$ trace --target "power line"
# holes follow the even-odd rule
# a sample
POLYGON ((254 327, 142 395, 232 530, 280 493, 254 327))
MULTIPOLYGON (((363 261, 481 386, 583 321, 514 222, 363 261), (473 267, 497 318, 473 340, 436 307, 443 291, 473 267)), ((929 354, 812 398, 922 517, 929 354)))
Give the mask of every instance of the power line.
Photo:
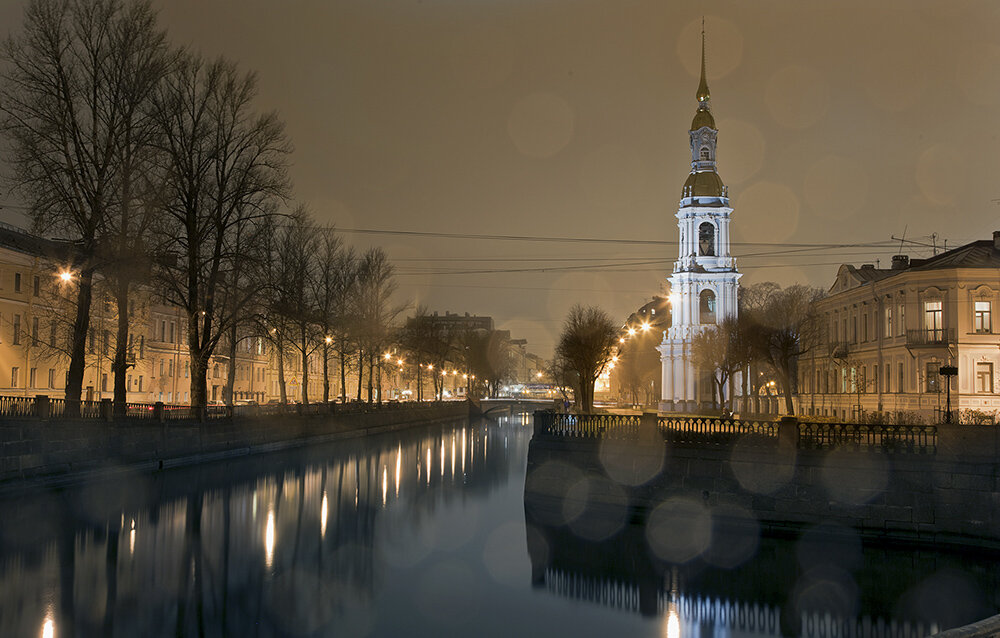
MULTIPOLYGON (((388 235, 429 238, 502 241, 553 242, 582 243, 597 243, 659 245, 676 245, 675 241, 669 240, 627 239, 580 237, 521 235, 454 233, 377 229, 345 228, 336 228, 337 232, 355 234, 388 235)), ((863 243, 840 243, 826 244, 767 242, 730 242, 731 245, 796 248, 876 247, 891 247, 892 243, 885 241, 863 243)))

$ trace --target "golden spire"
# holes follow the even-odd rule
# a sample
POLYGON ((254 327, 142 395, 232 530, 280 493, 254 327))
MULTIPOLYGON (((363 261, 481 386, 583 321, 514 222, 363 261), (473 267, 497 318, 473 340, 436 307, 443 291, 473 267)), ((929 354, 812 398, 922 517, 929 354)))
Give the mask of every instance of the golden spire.
POLYGON ((697 94, 697 98, 701 107, 707 108, 708 107, 707 103, 710 98, 709 88, 707 84, 706 75, 705 50, 705 40, 704 17, 703 15, 702 22, 702 32, 701 30, 702 42, 701 71, 701 76, 697 94))

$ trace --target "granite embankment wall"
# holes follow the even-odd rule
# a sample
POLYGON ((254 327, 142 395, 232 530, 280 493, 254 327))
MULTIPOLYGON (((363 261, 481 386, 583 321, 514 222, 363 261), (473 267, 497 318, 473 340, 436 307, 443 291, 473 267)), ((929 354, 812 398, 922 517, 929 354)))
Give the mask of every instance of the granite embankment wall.
POLYGON ((468 417, 471 409, 467 402, 447 403, 377 409, 340 414, 246 416, 201 422, 128 419, 106 422, 91 420, 50 420, 30 418, 0 420, 0 486, 11 486, 26 482, 68 482, 116 469, 152 470, 325 443, 345 438, 378 434, 401 429, 468 417))
MULTIPOLYGON (((931 443, 919 447, 843 444, 817 446, 795 436, 756 433, 728 436, 671 433, 662 427, 643 437, 615 439, 604 436, 573 436, 537 431, 530 448, 526 500, 545 508, 567 508, 567 502, 585 496, 588 507, 617 507, 624 489, 633 521, 667 500, 676 497, 714 513, 729 505, 751 514, 767 528, 778 531, 831 522, 854 528, 866 536, 910 540, 915 542, 972 544, 1000 549, 1000 483, 998 479, 1000 432, 996 427, 938 426, 931 443), (586 489, 580 489, 580 478, 588 478, 586 489)), ((799 432, 805 432, 806 424, 798 424, 799 432)))

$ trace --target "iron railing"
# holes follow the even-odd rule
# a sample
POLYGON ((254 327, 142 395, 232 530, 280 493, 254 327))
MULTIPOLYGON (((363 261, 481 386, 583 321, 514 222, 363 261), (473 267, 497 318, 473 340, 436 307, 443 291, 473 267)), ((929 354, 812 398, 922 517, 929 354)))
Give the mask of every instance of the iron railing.
POLYGON ((937 444, 937 426, 931 425, 855 424, 851 423, 812 423, 804 422, 798 424, 799 434, 799 446, 808 449, 827 449, 837 447, 848 447, 874 449, 888 452, 899 451, 914 453, 935 453, 937 444))
MULTIPOLYGON (((770 441, 776 443, 789 427, 798 447, 805 449, 826 449, 846 446, 890 452, 935 453, 937 444, 937 427, 933 425, 878 425, 843 423, 792 422, 785 424, 777 421, 725 419, 708 417, 680 417, 656 416, 657 429, 664 439, 674 443, 728 444, 754 436, 763 443, 770 441)), ((639 439, 642 417, 635 415, 614 415, 610 414, 578 415, 540 411, 534 413, 536 433, 563 438, 604 439, 639 439)))

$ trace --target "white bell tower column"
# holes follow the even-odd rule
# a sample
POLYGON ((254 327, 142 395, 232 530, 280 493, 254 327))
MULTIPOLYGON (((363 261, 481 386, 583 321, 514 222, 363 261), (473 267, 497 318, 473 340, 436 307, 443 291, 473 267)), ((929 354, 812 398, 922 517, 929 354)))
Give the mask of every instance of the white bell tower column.
POLYGON ((710 400, 712 388, 702 382, 702 372, 694 366, 691 356, 691 344, 694 336, 717 325, 719 321, 738 316, 737 293, 740 275, 730 251, 729 226, 732 209, 729 205, 728 192, 717 171, 716 152, 718 133, 710 107, 710 96, 705 73, 705 42, 703 29, 701 77, 697 95, 699 105, 690 128, 691 171, 684 185, 676 216, 679 230, 678 258, 670 276, 671 325, 657 349, 661 355, 661 411, 696 412, 710 400))

